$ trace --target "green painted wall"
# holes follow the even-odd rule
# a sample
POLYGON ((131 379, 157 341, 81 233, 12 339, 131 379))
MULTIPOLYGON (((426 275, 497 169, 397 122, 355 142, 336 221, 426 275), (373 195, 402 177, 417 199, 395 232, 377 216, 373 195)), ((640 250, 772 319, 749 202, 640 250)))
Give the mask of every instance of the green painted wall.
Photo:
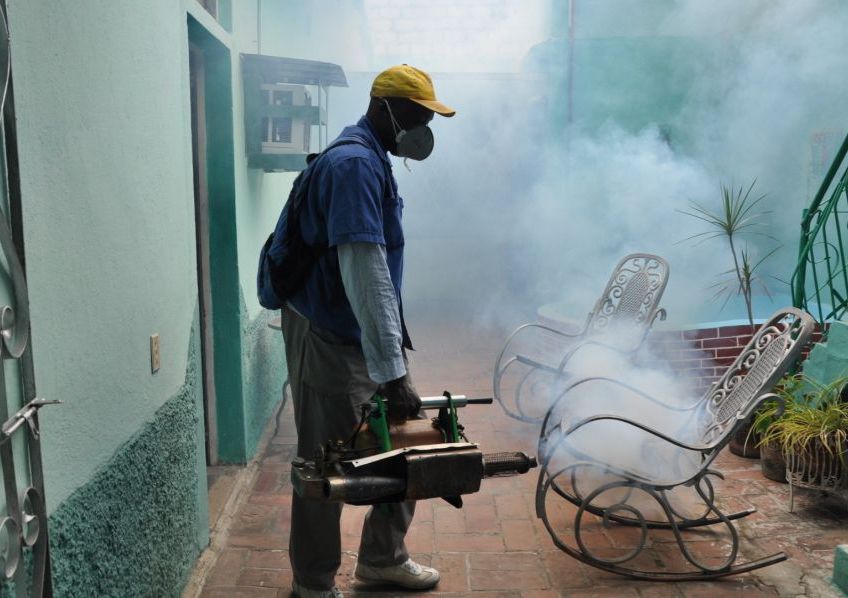
MULTIPOLYGON (((270 174, 248 169, 244 148, 243 96, 238 38, 223 34, 213 37, 200 23, 207 19, 202 11, 192 9, 189 21, 189 35, 194 43, 200 43, 207 54, 207 121, 209 130, 219 129, 220 137, 208 139, 210 211, 210 243, 213 268, 212 273, 219 456, 221 463, 244 463, 253 456, 264 428, 280 399, 285 372, 281 335, 267 326, 269 320, 278 314, 262 309, 256 298, 255 279, 259 250, 273 228, 294 176, 289 174, 270 174), (227 131, 220 130, 222 122, 233 123, 227 131)), ((252 22, 244 19, 246 4, 238 2, 233 8, 234 32, 245 26, 255 28, 255 12, 252 22)))
POLYGON ((241 356, 242 348, 238 267, 236 261, 237 230, 235 212, 233 123, 232 63, 230 50, 225 42, 215 37, 194 16, 187 19, 189 41, 202 50, 204 56, 205 80, 206 150, 210 263, 210 281, 212 300, 215 383, 218 430, 218 457, 222 462, 237 463, 246 461, 242 388, 241 356))
MULTIPOLYGON (((233 35, 231 40, 234 131, 233 135, 236 201, 235 206, 235 220, 237 229, 238 277, 241 290, 242 382, 244 406, 242 423, 244 432, 244 450, 247 457, 254 453, 261 435, 275 408, 281 399, 283 383, 287 375, 281 333, 268 327, 270 320, 279 316, 279 312, 266 311, 259 305, 256 295, 255 280, 259 251, 266 238, 272 231, 297 173, 268 173, 247 167, 244 133, 244 109, 240 53, 256 53, 256 3, 233 3, 233 35)), ((287 36, 279 34, 278 22, 272 14, 264 14, 263 29, 268 36, 263 42, 263 52, 267 47, 280 52, 267 52, 286 56, 287 36)))
POLYGON ((327 0, 299 2, 277 2, 264 0, 261 4, 261 30, 257 36, 257 3, 253 1, 234 3, 233 10, 234 38, 241 52, 256 53, 260 41, 262 54, 341 63, 345 69, 356 70, 367 69, 373 53, 364 0, 327 0))
POLYGON ((208 536, 202 401, 199 380, 195 211, 193 191, 189 91, 188 42, 204 37, 209 56, 207 111, 215 121, 209 132, 210 231, 219 433, 222 461, 244 462, 251 458, 279 400, 285 373, 281 334, 266 326, 273 314, 260 309, 253 298, 257 250, 275 222, 290 177, 248 172, 244 159, 239 60, 230 36, 194 2, 98 0, 82 3, 47 0, 9 0, 9 16, 12 39, 27 265, 32 317, 32 339, 39 396, 66 401, 42 418, 44 461, 57 595, 176 595, 208 536), (149 338, 160 334, 162 363, 159 372, 150 372, 149 338))
POLYGON ((205 486, 205 473, 198 474, 197 462, 203 459, 202 447, 196 442, 203 415, 198 407, 201 384, 199 373, 199 335, 193 333, 184 383, 175 395, 164 403, 149 421, 102 466, 87 483, 74 491, 50 516, 51 552, 55 595, 89 597, 178 596, 197 557, 206 545, 206 535, 196 535, 197 522, 208 518, 205 500, 198 500, 196 489, 205 486))
POLYGON ((659 124, 672 142, 686 141, 687 127, 680 114, 690 100, 691 91, 700 72, 706 45, 703 39, 677 36, 651 37, 637 35, 590 37, 584 35, 574 40, 571 51, 566 37, 555 37, 533 48, 524 62, 528 71, 545 73, 550 78, 546 82, 550 123, 548 133, 553 140, 564 138, 569 119, 568 85, 571 78, 571 120, 583 130, 592 131, 612 121, 626 130, 635 133, 652 124, 659 124), (569 55, 572 51, 571 74, 569 78, 569 55))
MULTIPOLYGON (((245 424, 245 443, 248 456, 254 454, 266 425, 272 419, 274 411, 282 398, 282 381, 285 376, 285 362, 282 333, 278 330, 273 330, 268 327, 269 322, 279 313, 262 310, 260 314, 252 320, 244 317, 242 335, 244 339, 245 351, 242 357, 242 368, 244 384, 245 424)), ((247 313, 247 309, 242 300, 243 313, 247 313)))
MULTIPOLYGON (((821 385, 828 385, 840 378, 848 377, 848 322, 842 321, 835 321, 830 323, 825 342, 820 342, 813 345, 808 358, 803 362, 803 374, 821 385)), ((813 392, 814 388, 809 388, 809 392, 813 392)))
MULTIPOLYGON (((244 292, 244 300, 248 318, 252 320, 261 316, 264 311, 259 304, 256 296, 255 279, 259 250, 274 227, 282 207, 286 200, 296 173, 266 173, 257 169, 248 169, 245 151, 244 124, 244 107, 240 57, 240 53, 256 53, 256 4, 241 2, 233 6, 233 110, 235 117, 234 138, 236 170, 235 184, 239 200, 236 207, 236 216, 239 230, 238 245, 240 283, 244 292)), ((287 55, 276 50, 284 51, 287 39, 285 35, 277 35, 276 21, 265 10, 263 30, 269 37, 263 41, 263 52, 274 55, 287 55)))
POLYGON ((48 508, 51 512, 91 479, 185 383, 186 354, 197 297, 185 13, 180 3, 164 0, 141 3, 124 0, 93 0, 84 3, 48 0, 10 1, 9 6, 22 184, 23 219, 32 320, 32 340, 39 395, 66 402, 42 420, 48 508), (149 337, 160 333, 162 365, 155 375, 150 370, 149 337))

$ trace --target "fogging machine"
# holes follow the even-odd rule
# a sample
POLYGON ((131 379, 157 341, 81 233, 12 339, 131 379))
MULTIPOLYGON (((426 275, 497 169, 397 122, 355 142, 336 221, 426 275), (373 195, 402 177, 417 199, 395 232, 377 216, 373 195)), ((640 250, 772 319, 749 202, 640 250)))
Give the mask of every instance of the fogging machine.
POLYGON ((447 390, 442 396, 422 397, 421 411, 438 410, 438 415, 430 419, 411 420, 395 425, 389 424, 385 398, 376 393, 362 408, 359 424, 349 439, 333 441, 319 448, 311 461, 297 457, 292 463, 292 481, 295 490, 300 496, 311 499, 361 505, 433 498, 442 498, 459 509, 462 505, 461 495, 478 492, 483 478, 522 474, 536 466, 536 459, 521 452, 483 453, 477 444, 469 442, 457 417, 457 410, 470 404, 492 404, 492 398, 470 399, 463 395, 452 396, 447 390))

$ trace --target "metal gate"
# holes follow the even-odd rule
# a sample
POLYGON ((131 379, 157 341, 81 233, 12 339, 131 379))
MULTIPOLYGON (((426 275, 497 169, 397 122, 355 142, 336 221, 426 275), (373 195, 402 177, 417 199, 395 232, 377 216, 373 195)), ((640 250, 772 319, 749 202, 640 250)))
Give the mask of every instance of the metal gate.
POLYGON ((56 402, 36 398, 32 354, 29 335, 30 325, 26 279, 24 275, 21 227, 20 195, 14 113, 11 90, 11 66, 8 27, 4 1, 0 5, 0 97, 0 122, 3 134, 0 144, 3 185, 0 204, 0 357, 0 454, 4 489, 0 497, 0 573, 4 579, 0 595, 13 591, 16 597, 52 595, 45 498, 38 417, 39 407, 56 402))
POLYGON ((803 211, 798 261, 791 279, 794 305, 813 314, 822 325, 827 321, 844 319, 848 313, 848 230, 844 230, 848 224, 848 136, 846 136, 810 206, 803 211))

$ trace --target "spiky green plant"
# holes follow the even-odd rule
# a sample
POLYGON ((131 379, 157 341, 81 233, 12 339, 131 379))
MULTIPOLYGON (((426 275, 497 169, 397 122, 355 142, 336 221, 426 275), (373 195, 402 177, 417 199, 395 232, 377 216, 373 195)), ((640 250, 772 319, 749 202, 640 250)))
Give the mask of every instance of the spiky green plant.
POLYGON ((763 277, 759 275, 758 270, 762 263, 777 251, 779 247, 773 249, 755 263, 752 263, 747 245, 739 251, 739 270, 732 269, 721 272, 720 276, 732 275, 732 281, 719 280, 708 288, 716 289, 712 299, 718 299, 724 294, 725 298, 722 308, 726 304, 730 297, 735 294, 742 295, 745 300, 749 324, 753 326, 752 300, 754 288, 758 285, 770 299, 771 293, 763 277))
POLYGON ((808 451, 814 443, 819 443, 829 453, 843 459, 848 438, 848 404, 842 398, 843 391, 848 381, 848 377, 841 377, 827 384, 821 384, 807 377, 799 376, 787 387, 777 391, 785 401, 785 408, 781 415, 776 404, 768 405, 760 411, 752 428, 764 430, 758 445, 774 443, 781 447, 784 453, 793 452, 797 454, 808 451))
POLYGON ((695 202, 690 202, 690 210, 680 210, 685 214, 696 218, 710 225, 711 229, 691 236, 685 240, 697 239, 701 241, 723 237, 727 240, 733 262, 733 268, 720 274, 735 274, 735 283, 731 285, 721 282, 716 283, 713 288, 718 287, 715 297, 726 295, 726 302, 736 288, 736 293, 742 295, 745 302, 749 324, 754 327, 753 316, 752 299, 754 284, 760 283, 768 294, 768 289, 757 271, 764 261, 778 250, 779 246, 768 253, 756 263, 752 262, 747 246, 739 248, 738 243, 742 234, 755 234, 770 236, 756 229, 762 224, 762 217, 770 212, 754 209, 766 198, 765 194, 755 197, 752 193, 756 182, 756 178, 748 188, 721 185, 721 205, 719 210, 715 212, 695 202))
POLYGON ((768 401, 757 411, 749 432, 749 440, 753 436, 758 436, 757 446, 764 444, 762 437, 768 430, 772 423, 778 420, 784 412, 785 406, 799 400, 806 400, 801 392, 807 378, 802 374, 786 374, 775 386, 773 392, 782 398, 782 404, 778 401, 768 401))

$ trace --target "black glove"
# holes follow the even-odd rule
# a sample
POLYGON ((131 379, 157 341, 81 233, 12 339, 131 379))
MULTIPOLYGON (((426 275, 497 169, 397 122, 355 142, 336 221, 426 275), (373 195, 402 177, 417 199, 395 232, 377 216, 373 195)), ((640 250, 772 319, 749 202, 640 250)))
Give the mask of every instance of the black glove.
POLYGON ((409 376, 405 376, 386 383, 382 385, 378 392, 387 399, 387 403, 389 420, 393 423, 399 423, 411 418, 416 417, 421 407, 421 401, 416 389, 412 386, 409 376))

